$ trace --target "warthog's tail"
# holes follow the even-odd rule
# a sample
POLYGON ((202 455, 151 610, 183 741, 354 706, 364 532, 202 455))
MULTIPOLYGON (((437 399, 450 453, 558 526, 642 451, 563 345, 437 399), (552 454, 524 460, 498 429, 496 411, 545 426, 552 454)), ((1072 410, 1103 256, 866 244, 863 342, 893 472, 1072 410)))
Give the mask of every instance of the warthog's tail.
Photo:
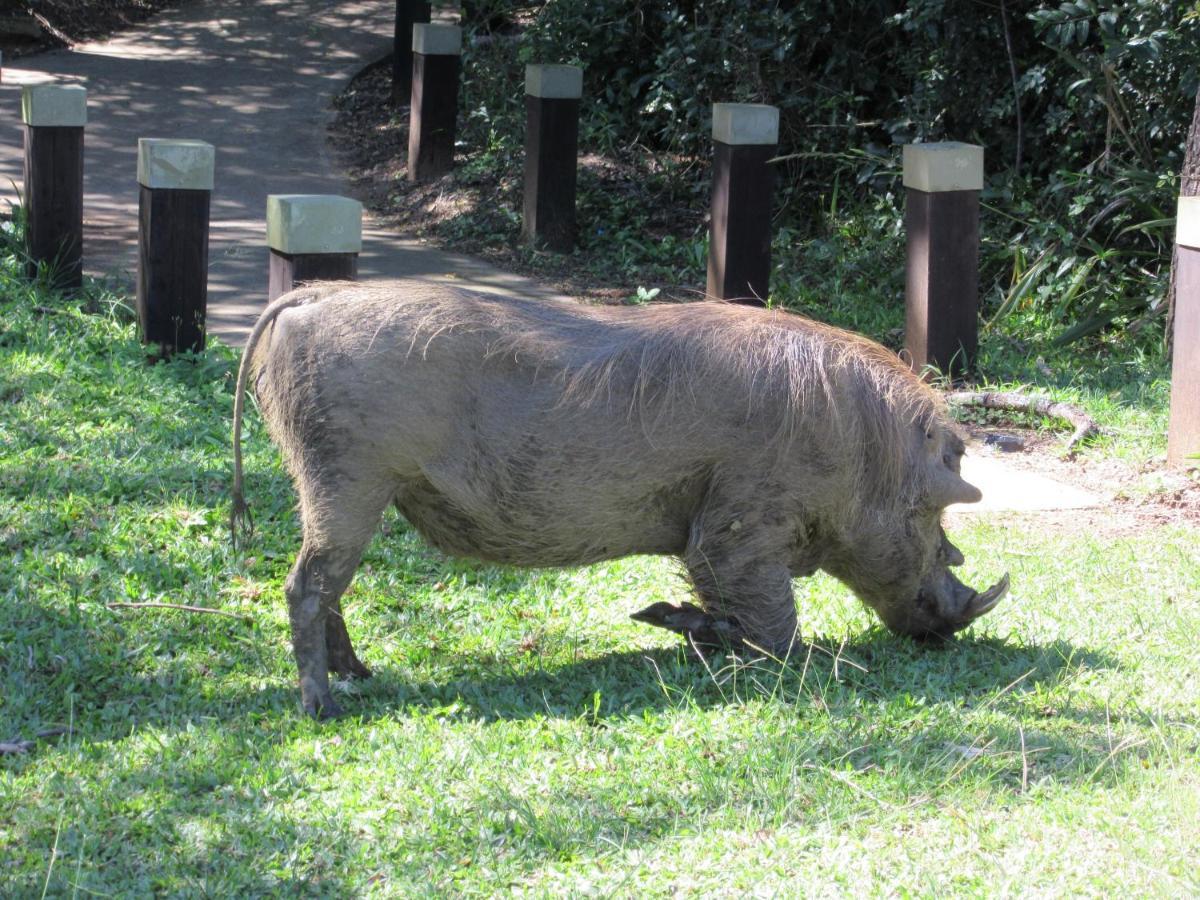
POLYGON ((263 335, 282 311, 318 299, 324 292, 315 292, 311 289, 298 289, 290 292, 278 298, 263 311, 248 338, 239 368, 235 390, 232 432, 233 460, 233 478, 230 523, 231 543, 236 550, 239 524, 244 523, 246 532, 253 533, 253 520, 244 496, 243 464, 241 445, 242 419, 244 411, 246 391, 257 347, 263 335))

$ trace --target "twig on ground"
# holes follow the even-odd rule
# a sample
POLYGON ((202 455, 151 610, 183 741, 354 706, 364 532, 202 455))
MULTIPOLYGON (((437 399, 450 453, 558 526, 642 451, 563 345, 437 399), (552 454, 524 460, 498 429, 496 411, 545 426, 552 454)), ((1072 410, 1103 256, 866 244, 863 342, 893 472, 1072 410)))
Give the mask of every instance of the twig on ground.
POLYGON ((946 394, 946 400, 949 405, 959 407, 970 407, 1032 413, 1065 421, 1076 428, 1065 448, 1066 456, 1073 456, 1077 445, 1085 439, 1099 434, 1100 429, 1092 418, 1082 409, 1067 403, 1057 402, 1045 397, 1034 397, 1012 392, 986 392, 959 391, 946 394))
POLYGON ((252 621, 253 617, 247 614, 239 613, 212 608, 159 602, 142 602, 136 603, 118 602, 106 603, 108 609, 125 608, 133 609, 156 608, 171 609, 194 613, 219 615, 246 621, 252 621))
MULTIPOLYGON (((0 755, 19 755, 26 754, 35 747, 37 741, 33 740, 14 739, 10 741, 0 741, 0 755)), ((39 741, 69 733, 69 729, 61 727, 54 727, 40 731, 35 735, 39 741)))

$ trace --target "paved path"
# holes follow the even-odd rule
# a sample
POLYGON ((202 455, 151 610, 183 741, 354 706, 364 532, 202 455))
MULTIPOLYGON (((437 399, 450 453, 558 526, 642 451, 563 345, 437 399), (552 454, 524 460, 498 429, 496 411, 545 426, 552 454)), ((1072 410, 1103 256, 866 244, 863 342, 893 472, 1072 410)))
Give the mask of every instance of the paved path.
MULTIPOLYGON (((89 121, 85 134, 85 270, 131 291, 135 272, 137 212, 136 147, 139 136, 206 140, 217 148, 210 249, 209 332, 240 345, 266 299, 265 203, 268 193, 352 193, 325 139, 332 100, 359 69, 390 52, 395 0, 253 0, 198 0, 159 16, 135 30, 100 42, 6 62, 0 87, 0 207, 14 201, 22 181, 22 132, 19 114, 20 85, 50 80, 82 84, 88 89, 89 121)), ((439 251, 374 227, 368 216, 360 265, 361 276, 449 276, 477 287, 551 296, 549 289, 469 257, 439 251)))

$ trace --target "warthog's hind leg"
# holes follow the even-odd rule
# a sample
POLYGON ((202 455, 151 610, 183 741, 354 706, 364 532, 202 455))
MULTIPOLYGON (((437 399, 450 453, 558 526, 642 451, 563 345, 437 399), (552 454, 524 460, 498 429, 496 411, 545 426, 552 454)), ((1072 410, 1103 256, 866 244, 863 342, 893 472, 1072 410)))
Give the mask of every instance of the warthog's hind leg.
POLYGON ((341 617, 339 597, 351 581, 360 555, 334 551, 314 551, 306 541, 285 584, 288 605, 294 655, 297 663, 302 702, 306 713, 321 718, 337 717, 341 712, 330 691, 328 674, 335 662, 334 655, 341 652, 343 664, 345 650, 354 655, 341 617), (341 633, 345 645, 328 646, 327 637, 330 630, 341 633))
POLYGON ((300 479, 301 508, 304 536, 302 548, 285 585, 303 708, 308 714, 325 719, 342 713, 330 692, 329 671, 342 676, 370 676, 370 672, 357 658, 345 625, 339 600, 352 579, 364 549, 373 534, 390 494, 383 479, 372 479, 360 474, 356 478, 338 477, 324 484, 318 478, 300 479))

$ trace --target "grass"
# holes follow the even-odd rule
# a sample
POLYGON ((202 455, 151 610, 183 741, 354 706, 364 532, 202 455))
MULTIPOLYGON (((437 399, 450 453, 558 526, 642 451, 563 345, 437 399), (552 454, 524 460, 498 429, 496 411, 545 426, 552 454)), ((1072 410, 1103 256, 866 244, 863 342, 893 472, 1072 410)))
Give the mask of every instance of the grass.
POLYGON ((260 530, 242 554, 231 551, 225 530, 234 354, 218 345, 204 355, 149 365, 118 297, 93 296, 89 313, 18 279, 11 258, 0 267, 0 741, 64 728, 23 755, 0 755, 0 896, 550 894, 1195 895, 1200 888, 1200 692, 1194 653, 1200 634, 1200 534, 1185 527, 1153 527, 1133 536, 1050 532, 1015 521, 967 519, 953 532, 974 583, 1011 571, 1015 596, 946 649, 930 650, 888 636, 839 584, 821 575, 797 591, 805 635, 817 645, 783 667, 715 659, 710 670, 690 660, 669 636, 629 622, 627 613, 657 599, 682 599, 685 588, 669 561, 636 558, 581 570, 522 572, 444 558, 428 548, 397 518, 388 518, 345 601, 350 630, 375 679, 339 685, 349 718, 317 724, 299 714, 280 586, 297 543, 290 485, 254 415, 247 436, 248 491, 260 530), (109 602, 183 602, 244 614, 245 620, 164 610, 109 609, 109 602))

